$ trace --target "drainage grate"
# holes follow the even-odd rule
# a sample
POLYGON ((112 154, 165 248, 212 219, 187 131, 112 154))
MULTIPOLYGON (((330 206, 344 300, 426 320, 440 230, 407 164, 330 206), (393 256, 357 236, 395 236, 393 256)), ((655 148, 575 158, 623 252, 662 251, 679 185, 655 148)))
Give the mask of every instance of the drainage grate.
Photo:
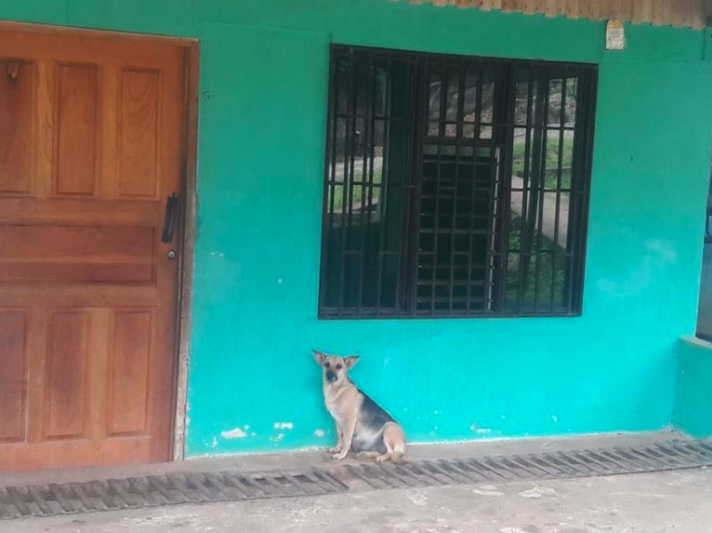
POLYGON ((410 462, 398 464, 364 464, 345 467, 351 476, 360 480, 373 489, 438 486, 460 484, 545 480, 658 472, 712 466, 712 445, 705 442, 666 442, 643 446, 563 451, 557 452, 447 460, 410 462))
POLYGON ((306 471, 292 474, 280 473, 253 475, 231 473, 177 474, 50 485, 0 488, 0 519, 47 516, 181 504, 322 495, 339 493, 364 487, 371 489, 442 486, 446 485, 574 478, 655 472, 712 466, 712 443, 697 441, 667 441, 648 445, 529 454, 387 464, 367 463, 306 471))
POLYGON ((315 469, 297 474, 243 475, 232 473, 178 474, 62 484, 8 488, 0 489, 0 518, 4 519, 81 513, 172 505, 176 504, 213 502, 323 495, 346 491, 349 487, 327 470, 315 469))

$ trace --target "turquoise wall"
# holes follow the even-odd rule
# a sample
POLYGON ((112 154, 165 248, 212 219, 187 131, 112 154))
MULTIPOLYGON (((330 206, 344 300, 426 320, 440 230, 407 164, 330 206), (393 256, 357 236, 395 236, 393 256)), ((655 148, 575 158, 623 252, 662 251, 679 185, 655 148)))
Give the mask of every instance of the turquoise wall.
POLYGON ((675 428, 698 438, 707 438, 712 437, 712 344, 692 337, 681 339, 679 347, 679 369, 675 407, 673 422, 675 428))
POLYGON ((363 355, 353 374, 357 382, 403 423, 413 442, 596 432, 656 430, 670 426, 675 395, 677 338, 694 331, 702 247, 702 228, 712 133, 712 64, 703 61, 705 34, 685 29, 628 27, 629 48, 623 52, 604 52, 602 23, 367 0, 2 0, 0 18, 193 37, 201 39, 198 230, 189 387, 188 456, 330 445, 334 433, 320 399, 320 377, 309 349, 363 355), (583 317, 577 318, 502 320, 320 321, 316 319, 320 244, 320 219, 329 42, 463 54, 591 62, 601 65, 583 317))

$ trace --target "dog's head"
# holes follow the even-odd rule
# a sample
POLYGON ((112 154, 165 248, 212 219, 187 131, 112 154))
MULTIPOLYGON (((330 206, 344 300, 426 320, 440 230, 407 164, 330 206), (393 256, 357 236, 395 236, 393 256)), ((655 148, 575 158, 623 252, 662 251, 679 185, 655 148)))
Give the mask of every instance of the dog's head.
POLYGON ((359 356, 353 356, 343 357, 326 354, 313 349, 313 354, 315 359, 322 369, 324 382, 334 386, 342 383, 346 380, 348 372, 359 360, 359 356))

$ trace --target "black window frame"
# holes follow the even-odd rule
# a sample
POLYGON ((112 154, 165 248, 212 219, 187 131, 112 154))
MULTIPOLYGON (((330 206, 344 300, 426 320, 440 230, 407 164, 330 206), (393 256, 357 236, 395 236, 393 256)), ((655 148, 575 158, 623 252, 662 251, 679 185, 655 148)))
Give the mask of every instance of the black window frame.
MULTIPOLYGON (((582 315, 595 125, 597 102, 598 68, 597 64, 465 56, 332 44, 330 51, 329 89, 322 217, 320 274, 319 281, 318 318, 325 320, 375 319, 495 318, 546 317, 576 317, 582 315), (402 218, 402 240, 399 258, 404 275, 396 283, 396 305, 388 309, 380 308, 380 299, 376 306, 361 306, 363 287, 359 287, 358 306, 343 306, 341 292, 338 306, 327 305, 328 244, 329 219, 333 217, 333 182, 329 182, 335 165, 334 137, 337 125, 335 70, 337 59, 345 54, 366 54, 371 67, 373 58, 386 59, 390 66, 394 60, 403 61, 414 70, 406 75, 411 77, 411 97, 405 119, 411 129, 407 132, 406 161, 410 180, 402 184, 406 201, 402 218), (490 214, 487 238, 496 240, 492 247, 491 279, 488 286, 493 289, 484 310, 471 310, 469 301, 472 297, 468 283, 467 307, 465 312, 453 310, 452 302, 448 311, 436 311, 434 302, 430 312, 416 309, 417 288, 414 280, 417 276, 418 234, 419 218, 421 212, 423 172, 417 167, 423 163, 423 147, 429 120, 425 99, 428 81, 423 65, 432 59, 444 61, 476 62, 498 70, 498 76, 494 85, 499 103, 493 103, 493 115, 499 114, 499 118, 491 117, 491 146, 504 152, 497 164, 499 195, 494 198, 492 206, 501 214, 490 214), (538 308, 538 295, 534 297, 534 309, 523 309, 519 300, 522 294, 522 282, 518 281, 516 309, 506 308, 505 279, 508 274, 510 224, 513 216, 504 207, 510 205, 512 192, 518 192, 504 176, 513 176, 514 137, 517 126, 514 116, 517 69, 529 69, 530 93, 532 72, 562 72, 562 93, 566 92, 567 72, 578 72, 576 94, 578 104, 573 128, 565 128, 575 131, 572 152, 572 166, 568 192, 570 201, 576 210, 573 215, 574 223, 567 217, 568 231, 566 279, 566 307, 554 309, 553 301, 555 280, 551 282, 552 301, 549 309, 538 308)), ((565 102, 563 95, 560 110, 561 122, 556 203, 555 233, 559 231, 559 197, 561 193, 562 156, 561 151, 564 142, 565 102)), ((548 100, 547 96, 543 129, 547 137, 550 129, 548 100)), ((541 186, 536 191, 543 201, 545 192, 551 192, 543 183, 544 178, 540 176, 541 186)), ((539 232, 539 249, 536 256, 538 277, 538 262, 541 255, 541 229, 533 229, 539 232)), ((478 148, 488 146, 487 141, 480 138, 472 145, 478 148)), ((348 134, 348 124, 345 143, 354 142, 355 130, 348 134)), ((370 179, 373 186, 373 147, 371 146, 370 179)), ((528 139, 534 128, 527 117, 526 134, 528 139)), ((552 275, 556 276, 555 268, 556 254, 554 250, 551 260, 552 275)), ((474 129, 482 127, 481 118, 476 114, 474 129)), ((520 260, 525 255, 533 257, 531 248, 527 253, 519 249, 520 260)), ((447 144, 441 127, 439 142, 447 144)), ((527 185, 526 180, 520 192, 526 197, 527 185)), ((457 118, 458 139, 463 126, 457 118)), ((368 164, 364 156, 364 177, 368 172, 368 164)), ((347 202, 345 181, 342 202, 347 202)), ((380 294, 381 272, 379 267, 378 281, 380 294)), ((473 147, 473 161, 479 156, 473 147)), ((552 78, 546 77, 547 91, 552 78)), ((528 96, 528 106, 532 106, 532 97, 528 96)), ((352 177, 354 161, 350 160, 352 177)), ((543 224, 540 213, 538 227, 543 224)), ((342 259, 345 246, 342 242, 342 259)), ((530 191, 533 198, 535 189, 530 191)), ((361 273, 360 284, 364 281, 361 273)))

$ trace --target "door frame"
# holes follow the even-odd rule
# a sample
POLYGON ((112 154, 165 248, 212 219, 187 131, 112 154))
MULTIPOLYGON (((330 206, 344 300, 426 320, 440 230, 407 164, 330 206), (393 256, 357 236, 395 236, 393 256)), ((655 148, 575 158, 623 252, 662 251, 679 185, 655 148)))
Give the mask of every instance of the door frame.
POLYGON ((183 187, 182 231, 178 296, 176 313, 177 359, 174 392, 175 408, 173 426, 173 442, 171 457, 172 461, 182 461, 185 457, 185 442, 187 430, 187 397, 190 349, 192 297, 193 293, 197 208, 197 157, 198 148, 199 68, 200 45, 198 39, 181 39, 185 52, 186 59, 185 106, 186 119, 185 124, 184 155, 182 187, 183 187))
POLYGON ((80 35, 126 42, 162 43, 183 49, 185 60, 184 102, 185 126, 181 163, 182 173, 180 177, 182 206, 179 230, 181 247, 175 315, 175 329, 176 341, 173 355, 175 368, 171 395, 173 403, 169 460, 180 461, 185 457, 188 369, 191 323, 191 308, 193 288, 193 274, 195 239, 196 207, 199 85, 199 40, 195 38, 169 37, 155 34, 133 33, 110 30, 18 22, 0 20, 0 32, 9 31, 51 35, 80 35))

